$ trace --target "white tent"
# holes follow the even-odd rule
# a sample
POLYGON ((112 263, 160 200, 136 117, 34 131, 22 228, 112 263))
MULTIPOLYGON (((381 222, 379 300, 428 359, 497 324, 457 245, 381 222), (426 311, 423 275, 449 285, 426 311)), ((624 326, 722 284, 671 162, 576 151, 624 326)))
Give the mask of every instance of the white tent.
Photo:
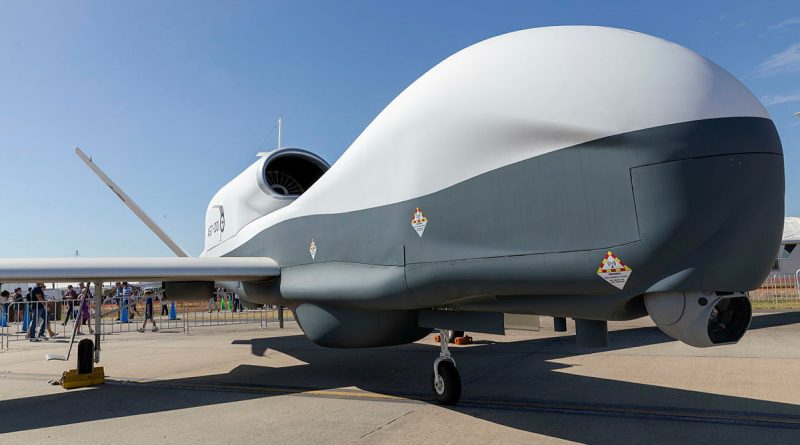
POLYGON ((785 217, 782 240, 772 272, 773 275, 778 274, 793 274, 800 270, 800 249, 796 249, 797 245, 800 244, 800 217, 785 217))
POLYGON ((796 243, 800 243, 800 217, 786 217, 784 221, 784 225, 782 241, 784 243, 792 242, 796 243))

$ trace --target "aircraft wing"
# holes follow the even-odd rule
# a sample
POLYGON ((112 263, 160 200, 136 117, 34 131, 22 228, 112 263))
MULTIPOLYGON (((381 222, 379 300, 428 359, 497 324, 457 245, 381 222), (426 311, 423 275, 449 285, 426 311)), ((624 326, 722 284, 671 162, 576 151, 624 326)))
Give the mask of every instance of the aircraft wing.
POLYGON ((259 281, 280 275, 280 269, 276 261, 270 258, 262 257, 133 257, 129 258, 36 258, 0 259, 0 282, 35 282, 92 281, 99 280, 108 281, 259 281))

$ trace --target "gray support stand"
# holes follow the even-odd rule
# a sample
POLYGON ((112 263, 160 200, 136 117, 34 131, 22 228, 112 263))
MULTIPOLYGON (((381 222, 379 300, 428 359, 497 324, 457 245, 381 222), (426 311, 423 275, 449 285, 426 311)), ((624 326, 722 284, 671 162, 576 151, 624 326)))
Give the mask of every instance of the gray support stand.
POLYGON ((283 310, 284 312, 284 307, 282 306, 278 306, 278 314, 279 328, 283 329, 284 327, 284 315, 283 310))
POLYGON ((95 282, 95 291, 94 295, 95 301, 95 340, 94 344, 95 350, 95 355, 94 359, 95 363, 99 363, 100 358, 101 328, 102 305, 103 299, 103 282, 95 282))
POLYGON ((576 327, 576 339, 577 345, 582 347, 599 348, 608 347, 608 332, 607 321, 603 321, 580 319, 575 319, 576 327))
POLYGON ((554 325, 554 331, 557 332, 566 332, 567 330, 567 323, 566 318, 562 317, 553 317, 554 325))

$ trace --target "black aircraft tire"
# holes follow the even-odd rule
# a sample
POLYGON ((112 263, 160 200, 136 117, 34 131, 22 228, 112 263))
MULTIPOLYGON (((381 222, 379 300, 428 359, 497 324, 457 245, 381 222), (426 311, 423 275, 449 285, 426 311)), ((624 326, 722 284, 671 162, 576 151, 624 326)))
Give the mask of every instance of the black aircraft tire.
POLYGON ((79 342, 78 346, 77 369, 78 374, 90 374, 93 370, 93 352, 94 346, 92 340, 88 339, 84 339, 79 342))
POLYGON ((462 337, 466 334, 465 333, 464 331, 463 331, 452 330, 448 331, 448 341, 449 343, 453 343, 457 337, 462 337))
POLYGON ((437 390, 436 379, 436 374, 432 373, 431 382, 432 380, 432 389, 436 402, 441 405, 455 405, 460 399, 462 388, 460 376, 455 366, 451 361, 443 360, 438 364, 438 371, 439 375, 442 380, 442 385, 441 390, 437 390))

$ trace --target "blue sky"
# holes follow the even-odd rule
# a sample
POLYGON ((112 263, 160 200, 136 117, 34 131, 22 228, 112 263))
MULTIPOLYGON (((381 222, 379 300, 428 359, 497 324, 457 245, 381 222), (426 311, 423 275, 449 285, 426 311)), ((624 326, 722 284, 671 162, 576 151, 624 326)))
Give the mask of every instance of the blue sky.
POLYGON ((284 117, 284 145, 307 148, 333 162, 392 99, 426 70, 456 51, 491 36, 532 27, 571 24, 589 24, 626 28, 672 40, 709 58, 737 76, 767 105, 783 141, 787 174, 787 215, 800 215, 800 120, 791 115, 800 110, 800 12, 795 1, 757 2, 661 2, 501 1, 485 2, 279 1, 159 2, 2 1, 0 9, 0 257, 71 256, 78 249, 82 256, 167 256, 172 255, 73 154, 73 146, 81 146, 191 255, 202 251, 205 206, 219 188, 255 160, 256 152, 275 146, 275 119, 284 117))

